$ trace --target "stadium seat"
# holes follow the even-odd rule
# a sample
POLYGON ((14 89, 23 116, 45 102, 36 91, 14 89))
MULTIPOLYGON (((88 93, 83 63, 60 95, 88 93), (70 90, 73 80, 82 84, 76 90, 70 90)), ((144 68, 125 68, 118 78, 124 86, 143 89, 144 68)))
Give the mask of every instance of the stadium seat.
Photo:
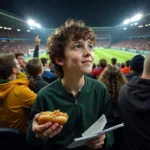
POLYGON ((25 133, 15 128, 0 128, 0 145, 3 150, 4 148, 7 149, 23 150, 27 150, 27 149, 29 150, 29 147, 26 141, 26 137, 25 133))

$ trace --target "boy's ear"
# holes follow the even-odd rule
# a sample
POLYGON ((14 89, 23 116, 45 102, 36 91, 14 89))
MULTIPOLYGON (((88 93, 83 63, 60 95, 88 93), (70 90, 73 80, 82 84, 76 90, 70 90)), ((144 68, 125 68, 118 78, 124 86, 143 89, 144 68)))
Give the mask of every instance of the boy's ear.
POLYGON ((12 69, 12 73, 15 74, 16 74, 17 70, 15 67, 12 69))
POLYGON ((61 66, 65 65, 64 64, 63 59, 61 58, 54 58, 54 59, 56 63, 57 64, 61 66))

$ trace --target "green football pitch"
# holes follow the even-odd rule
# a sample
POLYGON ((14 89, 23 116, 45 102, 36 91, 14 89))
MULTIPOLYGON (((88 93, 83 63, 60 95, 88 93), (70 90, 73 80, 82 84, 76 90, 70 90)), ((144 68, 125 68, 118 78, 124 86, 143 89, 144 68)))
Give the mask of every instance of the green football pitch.
MULTIPOLYGON (((98 49, 94 50, 94 62, 97 64, 101 58, 105 58, 109 64, 111 62, 111 58, 115 57, 116 59, 117 57, 117 62, 119 63, 126 62, 124 61, 129 60, 133 58, 133 56, 137 55, 134 53, 127 52, 118 50, 110 49, 98 49)), ((44 57, 48 58, 49 57, 45 54, 41 54, 40 56, 41 57, 39 58, 44 57)), ((29 59, 28 57, 27 61, 29 59)))

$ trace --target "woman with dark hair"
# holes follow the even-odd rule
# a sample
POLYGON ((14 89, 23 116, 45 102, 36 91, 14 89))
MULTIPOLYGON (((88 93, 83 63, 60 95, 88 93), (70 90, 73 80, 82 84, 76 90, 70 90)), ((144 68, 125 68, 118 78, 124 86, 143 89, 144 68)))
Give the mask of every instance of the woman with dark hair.
POLYGON ((34 59, 29 60, 26 65, 26 69, 29 76, 29 88, 36 93, 38 93, 39 90, 45 86, 49 84, 45 81, 43 79, 41 76, 43 72, 43 66, 41 60, 37 58, 32 58, 34 59))

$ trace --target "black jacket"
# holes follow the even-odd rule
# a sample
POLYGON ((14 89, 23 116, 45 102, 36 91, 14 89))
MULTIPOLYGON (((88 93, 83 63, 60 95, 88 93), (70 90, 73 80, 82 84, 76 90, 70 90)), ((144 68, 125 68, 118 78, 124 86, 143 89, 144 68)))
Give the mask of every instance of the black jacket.
POLYGON ((128 81, 129 81, 135 76, 139 77, 140 75, 134 72, 132 72, 125 75, 125 76, 128 81))
POLYGON ((47 85, 49 85, 47 84, 49 83, 44 80, 43 79, 41 76, 39 76, 35 78, 36 84, 35 89, 33 91, 36 93, 38 93, 41 89, 47 85))
POLYGON ((150 150, 150 80, 144 79, 137 77, 133 77, 130 82, 122 87, 119 94, 118 101, 119 108, 120 108, 124 123, 125 123, 125 149, 128 150, 150 150))
POLYGON ((39 45, 36 45, 35 48, 33 55, 33 59, 34 57, 39 58, 39 45))

